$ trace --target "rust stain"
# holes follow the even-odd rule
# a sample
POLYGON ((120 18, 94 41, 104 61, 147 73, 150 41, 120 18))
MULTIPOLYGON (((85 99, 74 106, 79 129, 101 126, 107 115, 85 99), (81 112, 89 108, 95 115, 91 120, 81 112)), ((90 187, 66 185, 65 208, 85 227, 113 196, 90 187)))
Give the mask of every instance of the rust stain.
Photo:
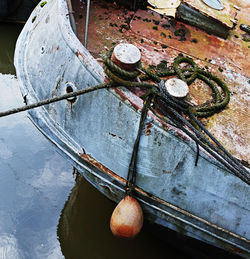
MULTIPOLYGON (((245 241, 246 242, 250 243, 250 240, 249 240, 230 231, 211 223, 206 220, 188 212, 172 204, 157 197, 153 195, 148 193, 140 188, 136 187, 135 190, 140 193, 144 196, 152 199, 160 204, 165 205, 165 206, 173 209, 185 215, 204 223, 208 225, 209 226, 235 237, 245 241)), ((115 179, 119 181, 124 184, 126 184, 126 180, 123 178, 119 176, 109 169, 94 159, 94 158, 87 154, 81 153, 83 154, 79 154, 81 158, 103 172, 106 173, 115 179)), ((177 218, 177 216, 173 215, 171 215, 175 218, 177 218)))
MULTIPOLYGON (((92 68, 93 72, 96 72, 96 74, 99 74, 99 72, 97 72, 95 66, 93 66, 93 64, 92 60, 91 60, 86 56, 78 50, 75 52, 75 54, 80 60, 84 60, 84 63, 88 65, 88 66, 92 68)), ((99 76, 102 77, 102 75, 99 76)))
MULTIPOLYGON (((117 8, 113 3, 105 3, 105 8, 101 1, 93 1, 89 26, 88 42, 89 42, 88 50, 92 53, 103 53, 105 48, 108 49, 115 44, 126 41, 143 47, 147 42, 142 42, 146 40, 152 42, 151 51, 161 52, 170 48, 195 57, 205 61, 212 60, 215 65, 223 67, 225 63, 229 63, 232 68, 249 75, 250 71, 248 62, 245 62, 245 57, 249 55, 248 43, 243 41, 241 37, 242 32, 237 25, 231 32, 227 41, 208 34, 191 26, 175 20, 170 20, 162 17, 158 14, 152 11, 146 10, 139 10, 135 12, 117 8), (234 37, 237 33, 238 38, 234 37)), ((84 41, 85 15, 85 7, 80 8, 80 4, 73 2, 79 38, 82 42, 84 41)), ((239 20, 238 24, 243 23, 249 24, 248 8, 241 8, 239 15, 239 20)), ((243 5, 247 1, 242 1, 239 6, 243 5)), ((152 63, 152 59, 148 62, 152 63)))
POLYGON ((145 125, 145 128, 144 135, 147 136, 151 134, 152 122, 151 120, 151 122, 147 122, 145 125))
MULTIPOLYGON (((115 173, 111 170, 106 167, 102 164, 94 159, 93 157, 86 153, 79 153, 80 157, 85 161, 89 163, 98 169, 105 173, 109 175, 118 181, 119 181, 125 185, 126 184, 126 180, 115 173)), ((152 197, 153 196, 149 194, 143 190, 137 187, 134 189, 139 192, 143 195, 148 197, 152 197)), ((87 152, 84 150, 83 148, 84 152, 87 152)))
MULTIPOLYGON (((237 0, 236 4, 241 7, 238 17, 238 25, 232 30, 228 39, 226 40, 221 39, 188 25, 175 20, 163 18, 158 14, 152 11, 146 10, 139 10, 134 12, 119 8, 110 2, 105 2, 105 7, 102 1, 93 0, 89 25, 88 46, 88 50, 92 53, 97 53, 101 54, 107 51, 112 46, 120 42, 127 42, 132 43, 140 49, 142 54, 142 61, 144 66, 153 65, 157 65, 163 60, 168 61, 168 65, 172 64, 175 57, 180 53, 193 57, 195 62, 202 68, 206 69, 225 81, 231 92, 231 100, 226 110, 207 119, 202 119, 202 121, 221 143, 227 149, 239 159, 250 162, 250 152, 246 150, 246 143, 249 143, 249 127, 246 123, 249 116, 249 102, 246 89, 250 86, 245 79, 250 75, 250 64, 246 61, 249 54, 249 43, 242 40, 244 34, 239 27, 240 23, 249 24, 249 19, 248 10, 246 2, 237 0)), ((196 80, 190 87, 191 102, 199 105, 212 100, 211 91, 202 81, 196 80)), ((79 38, 83 43, 84 35, 85 7, 82 3, 82 9, 77 0, 72 0, 73 3, 79 38)), ((141 111, 142 105, 135 97, 127 95, 120 87, 113 91, 118 94, 123 102, 127 102, 137 111, 141 111)), ((189 140, 182 132, 167 124, 167 120, 157 118, 154 114, 149 113, 152 118, 160 123, 165 130, 171 130, 184 140, 189 140)), ((145 90, 134 88, 129 90, 135 95, 139 97, 145 93, 145 90)), ((81 52, 77 51, 75 56, 81 56, 81 52)))
POLYGON ((123 101, 128 101, 136 111, 140 110, 142 107, 138 104, 134 102, 127 98, 127 97, 122 90, 118 88, 114 88, 114 91, 120 96, 123 101))
POLYGON ((123 138, 119 136, 118 136, 115 134, 109 132, 109 136, 110 135, 113 137, 117 137, 122 140, 123 140, 123 138))
MULTIPOLYGON (((150 40, 156 43, 154 48, 161 52, 162 45, 182 52, 205 61, 211 60, 217 66, 223 67, 225 63, 229 63, 234 70, 239 70, 249 76, 249 67, 248 62, 245 62, 245 57, 250 54, 247 44, 239 38, 234 36, 241 33, 238 26, 232 31, 228 39, 224 40, 208 34, 189 25, 174 20, 162 19, 160 15, 154 12, 154 19, 160 22, 156 27, 149 11, 142 10, 138 10, 136 15, 141 17, 141 19, 133 19, 131 23, 131 30, 139 36, 144 39, 150 40), (149 21, 142 23, 140 20, 146 20, 149 21), (153 27, 158 29, 152 29, 153 27)), ((241 18, 246 11, 247 10, 242 10, 241 18)))
POLYGON ((99 162, 97 161, 92 157, 88 154, 84 153, 80 154, 79 154, 81 158, 85 160, 85 161, 89 163, 98 169, 111 176, 117 180, 125 184, 126 184, 126 180, 123 178, 119 176, 109 169, 99 162))

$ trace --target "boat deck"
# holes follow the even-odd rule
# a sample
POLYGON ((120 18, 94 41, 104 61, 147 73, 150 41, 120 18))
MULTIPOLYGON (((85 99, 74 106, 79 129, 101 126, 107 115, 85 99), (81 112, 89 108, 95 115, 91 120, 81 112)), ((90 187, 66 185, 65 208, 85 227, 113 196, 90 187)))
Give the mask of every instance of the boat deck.
MULTIPOLYGON (((225 40, 209 34, 190 25, 185 24, 174 19, 164 18, 159 14, 151 10, 144 10, 130 11, 124 8, 120 8, 114 2, 91 0, 87 50, 101 63, 101 54, 105 52, 113 46, 121 42, 128 42, 137 46, 140 50, 142 54, 142 61, 144 65, 158 65, 163 59, 171 65, 175 57, 180 53, 192 57, 199 66, 208 70, 226 82, 231 92, 231 99, 226 109, 208 118, 202 120, 205 125, 224 146, 228 151, 239 159, 249 164, 250 162, 250 150, 247 145, 250 141, 249 106, 250 66, 248 61, 250 44, 249 42, 249 35, 239 28, 240 24, 250 24, 249 17, 250 6, 247 0, 233 2, 241 8, 237 12, 238 24, 230 32, 229 38, 225 40)), ((85 23, 86 5, 86 1, 73 0, 72 2, 78 35, 79 40, 84 44, 85 23)), ((190 94, 192 102, 199 105, 211 99, 211 89, 200 80, 196 80, 190 87, 190 94)))

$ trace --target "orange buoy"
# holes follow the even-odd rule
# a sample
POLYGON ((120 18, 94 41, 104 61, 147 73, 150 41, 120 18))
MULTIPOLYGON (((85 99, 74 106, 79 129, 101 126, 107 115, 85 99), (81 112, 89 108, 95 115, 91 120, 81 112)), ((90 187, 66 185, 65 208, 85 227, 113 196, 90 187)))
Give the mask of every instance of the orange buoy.
POLYGON ((132 238, 136 236, 140 231, 143 225, 143 213, 140 205, 136 199, 128 195, 126 195, 124 199, 121 200, 114 210, 111 217, 110 224, 110 228, 113 234, 118 237, 125 238, 132 238))

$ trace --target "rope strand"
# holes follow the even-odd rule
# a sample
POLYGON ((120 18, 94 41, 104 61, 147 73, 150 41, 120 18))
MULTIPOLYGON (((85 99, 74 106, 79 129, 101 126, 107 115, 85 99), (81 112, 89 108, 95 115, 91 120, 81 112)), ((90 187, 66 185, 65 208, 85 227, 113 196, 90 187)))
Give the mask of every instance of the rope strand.
POLYGON ((126 184, 126 194, 132 196, 133 191, 135 187, 136 178, 137 170, 136 165, 137 167, 137 158, 139 147, 139 145, 141 134, 147 114, 152 98, 151 94, 148 94, 146 98, 146 100, 143 106, 141 113, 140 121, 138 130, 136 140, 135 140, 132 154, 129 166, 126 184))
POLYGON ((107 88, 111 88, 117 86, 115 83, 109 82, 108 83, 104 83, 100 84, 86 88, 82 89, 78 91, 73 92, 52 98, 50 98, 37 102, 33 104, 26 105, 21 107, 12 109, 4 112, 0 112, 0 117, 4 117, 10 115, 21 112, 36 108, 42 106, 52 103, 56 102, 81 95, 101 89, 107 88))
POLYGON ((173 124, 180 129, 196 142, 197 148, 196 164, 198 163, 199 151, 199 145, 205 149, 210 154, 235 175, 250 185, 250 174, 239 161, 228 152, 221 144, 204 126, 196 117, 208 117, 224 109, 230 100, 230 92, 226 84, 216 76, 199 68, 195 62, 189 57, 178 56, 175 60, 171 69, 167 68, 166 71, 153 71, 144 67, 143 68, 140 62, 137 70, 130 72, 122 69, 115 65, 110 59, 112 54, 113 47, 108 54, 103 58, 104 64, 104 70, 111 81, 109 82, 100 84, 73 92, 27 105, 0 113, 0 117, 2 117, 43 106, 52 103, 81 95, 101 89, 121 86, 130 87, 138 87, 147 91, 146 99, 141 112, 140 124, 134 145, 128 172, 126 187, 126 192, 131 194, 135 186, 137 170, 136 169, 140 137, 147 114, 148 109, 151 109, 155 115, 162 119, 160 114, 159 114, 149 106, 154 97, 154 106, 173 124), (200 79, 212 89, 213 95, 213 105, 191 106, 188 100, 180 100, 170 95, 165 88, 164 82, 161 77, 177 76, 189 85, 194 82, 196 78, 200 79), (180 68, 181 63, 187 63, 189 67, 180 68), (215 145, 205 137, 205 133, 215 144, 215 145), (134 82, 138 77, 143 82, 134 82), (221 94, 218 87, 222 90, 221 94), (139 74, 143 71, 143 75, 139 74), (188 119, 184 118, 184 114, 188 119))

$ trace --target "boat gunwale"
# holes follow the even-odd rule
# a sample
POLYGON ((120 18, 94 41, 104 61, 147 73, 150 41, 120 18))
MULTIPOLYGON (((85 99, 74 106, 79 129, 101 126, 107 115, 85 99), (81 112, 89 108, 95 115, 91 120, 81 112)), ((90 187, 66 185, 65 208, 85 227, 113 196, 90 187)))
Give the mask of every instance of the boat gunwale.
MULTIPOLYGON (((58 147, 61 153, 72 161, 80 171, 83 168, 89 171, 88 161, 84 160, 83 158, 79 157, 81 148, 62 128, 57 125, 50 119, 46 119, 46 116, 50 117, 48 112, 44 106, 29 112, 34 125, 54 144, 58 147), (48 131, 44 131, 42 125, 46 127, 48 131), (57 136, 58 140, 51 138, 57 136), (34 118, 38 119, 35 122, 34 118), (68 143, 71 149, 68 148, 68 143), (71 145, 74 143, 74 147, 71 145)), ((66 0, 60 0, 58 6, 60 9, 58 14, 60 18, 61 24, 59 24, 65 41, 75 55, 79 51, 89 56, 91 55, 87 52, 86 52, 71 28, 69 19, 67 19, 66 4, 66 0), (75 39, 79 43, 79 48, 70 47, 70 43, 76 44, 75 39)), ((177 212, 201 222, 207 224, 211 227, 215 228, 219 231, 225 232, 233 237, 241 240, 242 241, 250 243, 250 240, 234 233, 226 230, 199 217, 179 208, 176 206, 160 199, 160 198, 149 195, 138 187, 137 193, 143 197, 160 204, 165 207, 173 209, 177 212)), ((20 83, 23 96, 29 91, 28 102, 38 100, 38 98, 28 79, 25 75, 25 73, 21 74, 18 69, 17 70, 17 75, 20 83), (33 95, 30 95, 30 89, 33 95)), ((23 43, 21 39, 28 36, 28 30, 26 25, 25 30, 26 34, 23 32, 17 43, 16 48, 17 50, 15 56, 15 64, 16 68, 19 67, 20 55, 23 43)), ((100 172, 106 176, 107 174, 103 172, 97 167, 94 167, 99 171, 96 174, 91 168, 91 173, 97 177, 101 178, 99 174, 100 172)), ((230 244, 244 251, 249 252, 246 248, 234 243, 230 244)), ((154 118, 154 122, 164 130, 162 123, 154 118)), ((211 233, 205 229, 203 229, 198 226, 191 223, 194 227, 202 231, 206 231, 213 235, 213 233, 211 233)), ((38 6, 32 14, 38 15, 41 9, 38 6)), ((216 236, 213 236, 228 244, 228 240, 224 240, 221 236, 216 236)), ((170 125, 169 131, 176 134, 175 128, 170 125)), ((145 202, 145 199, 139 198, 140 201, 152 207, 150 203, 145 202)), ((124 90, 120 87, 119 91, 126 95, 128 90, 124 90)), ((83 60, 81 55, 76 56, 84 66, 83 60)), ((172 214, 168 215, 177 220, 184 220, 179 218, 172 214)), ((119 97, 116 91, 112 90, 107 90, 115 95, 119 97)), ((31 16, 27 23, 31 23, 31 16)), ((117 188, 112 182, 112 180, 108 181, 117 188)), ((215 159, 208 158, 210 161, 215 159)), ((27 52, 23 51, 23 55, 27 52)), ((180 137, 179 132, 177 137, 180 137)), ((110 174, 110 179, 113 179, 110 174)), ((184 223, 187 223, 191 224, 188 221, 184 223)), ((128 105, 132 108, 134 106, 128 105)), ((89 71, 92 75, 90 68, 89 71)), ((157 207, 153 209, 158 209, 157 207)), ((164 213, 166 212, 162 209, 164 213)), ((93 60, 92 55, 91 58, 93 60)), ((216 162, 216 166, 218 166, 216 162)))
MULTIPOLYGON (((225 242, 225 244, 234 246, 241 250, 249 253, 250 251, 244 247, 232 241, 227 240, 224 235, 230 235, 232 239, 242 241, 250 244, 250 240, 231 231, 225 229, 204 219, 178 207, 177 206, 148 193, 140 188, 136 187, 135 192, 135 196, 144 207, 148 207, 155 211, 157 211, 170 217, 179 222, 177 223, 170 222, 175 226, 179 226, 178 223, 185 224, 197 230, 215 238, 220 241, 225 242), (202 223, 211 228, 222 234, 222 235, 216 234, 202 227, 202 223), (188 218, 195 220, 196 223, 189 222, 188 218), (178 214, 182 216, 176 216, 176 214, 169 212, 171 210, 178 214), (188 217, 186 219, 181 217, 188 217)), ((113 188, 117 190, 125 196, 125 180, 108 169, 107 171, 97 166, 99 164, 95 159, 92 163, 83 158, 81 154, 77 153, 73 150, 68 149, 65 143, 60 144, 52 138, 50 137, 51 133, 54 135, 54 133, 50 131, 50 126, 45 125, 48 131, 44 131, 44 122, 41 122, 41 119, 44 119, 44 115, 37 116, 37 114, 34 110, 29 112, 29 118, 41 133, 47 138, 56 146, 58 147, 60 154, 73 163, 75 168, 81 173, 84 169, 93 176, 101 180, 102 183, 105 183, 112 187, 107 187, 109 191, 113 188), (34 111, 34 116, 31 115, 34 111)), ((93 185, 103 194, 113 201, 118 202, 119 200, 114 199, 111 195, 108 196, 103 189, 106 185, 96 184, 83 173, 83 175, 88 182, 93 185)), ((194 233, 186 231, 188 236, 194 237, 194 233)), ((60 138, 59 141, 63 141, 60 138)))

